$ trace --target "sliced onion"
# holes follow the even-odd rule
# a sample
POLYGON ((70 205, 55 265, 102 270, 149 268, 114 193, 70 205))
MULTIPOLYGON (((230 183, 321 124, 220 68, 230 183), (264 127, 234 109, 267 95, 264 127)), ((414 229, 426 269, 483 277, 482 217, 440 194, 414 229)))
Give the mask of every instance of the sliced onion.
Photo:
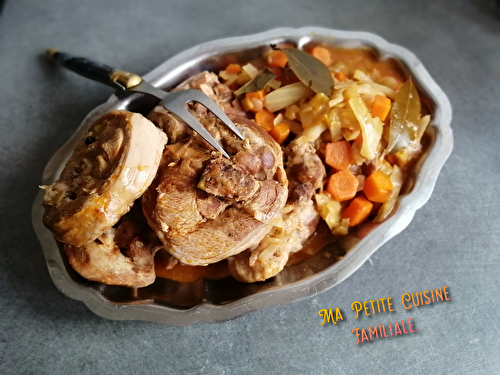
POLYGON ((382 136, 383 128, 383 123, 377 118, 373 118, 370 114, 366 106, 361 98, 359 96, 349 99, 349 104, 355 115, 360 125, 363 139, 360 152, 362 156, 368 160, 372 159, 376 156, 377 148, 382 136))
POLYGON ((265 98, 265 107, 271 112, 275 112, 295 103, 301 99, 312 95, 315 92, 301 82, 297 82, 280 88, 276 90, 269 93, 265 98))

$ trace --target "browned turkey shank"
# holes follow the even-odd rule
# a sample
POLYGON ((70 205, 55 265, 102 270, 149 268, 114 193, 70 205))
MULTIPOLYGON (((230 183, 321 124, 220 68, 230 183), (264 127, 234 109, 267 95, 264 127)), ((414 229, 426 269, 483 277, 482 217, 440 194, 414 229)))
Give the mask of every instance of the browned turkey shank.
POLYGON ((44 205, 45 209, 44 222, 47 227, 52 230, 59 241, 74 246, 83 246, 93 241, 116 223, 128 211, 135 200, 140 197, 154 179, 167 138, 165 134, 152 123, 141 115, 125 111, 113 111, 98 119, 79 142, 57 181, 52 185, 45 187, 44 205))
POLYGON ((283 211, 282 220, 278 221, 273 228, 258 245, 243 252, 229 259, 229 270, 233 277, 240 281, 249 283, 263 281, 277 275, 285 266, 289 258, 289 254, 300 251, 305 243, 315 231, 320 218, 312 199, 313 195, 321 186, 326 174, 323 164, 312 145, 301 138, 297 138, 285 149, 286 165, 286 171, 289 181, 289 191, 287 203, 283 211))
POLYGON ((245 113, 229 88, 219 82, 218 77, 214 73, 203 72, 188 79, 173 90, 198 89, 211 97, 230 117, 246 138, 243 142, 235 136, 202 106, 198 104, 190 104, 188 108, 232 157, 230 161, 211 150, 197 134, 190 131, 181 120, 159 106, 150 113, 148 118, 167 133, 171 142, 165 149, 156 179, 142 198, 144 215, 168 251, 182 263, 192 265, 207 265, 227 258, 257 244, 271 230, 274 221, 280 219, 287 197, 287 180, 283 166, 283 157, 281 148, 261 127, 244 117, 245 113))
POLYGON ((135 204, 130 213, 126 214, 116 225, 106 230, 95 240, 83 246, 74 246, 65 244, 64 248, 70 264, 79 274, 89 280, 112 285, 118 285, 132 287, 143 287, 151 284, 156 280, 154 257, 156 251, 163 247, 152 230, 145 221, 141 211, 140 204, 135 204))
MULTIPOLYGON (((181 142, 167 145, 155 180, 143 196, 142 201, 144 215, 168 251, 183 263, 193 265, 206 265, 225 259, 259 243, 271 229, 275 220, 280 219, 287 197, 287 179, 284 171, 281 148, 268 134, 252 121, 242 117, 231 117, 245 137, 244 141, 238 139, 213 117, 197 117, 214 137, 232 156, 231 160, 223 158, 220 154, 205 147, 204 142, 197 134, 191 133, 181 142)), ((172 116, 166 112, 163 116, 172 116)))

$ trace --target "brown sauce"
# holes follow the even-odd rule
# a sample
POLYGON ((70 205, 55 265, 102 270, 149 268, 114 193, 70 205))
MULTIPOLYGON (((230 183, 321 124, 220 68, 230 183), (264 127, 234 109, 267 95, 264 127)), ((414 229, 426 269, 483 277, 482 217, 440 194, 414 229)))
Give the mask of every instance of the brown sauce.
POLYGON ((222 261, 206 266, 189 266, 178 262, 173 267, 169 267, 172 256, 162 249, 155 256, 155 261, 154 259, 156 276, 162 278, 168 279, 179 282, 188 283, 194 282, 203 278, 213 280, 218 280, 230 276, 227 264, 227 260, 222 261))
POLYGON ((338 47, 327 47, 330 53, 331 59, 332 60, 331 67, 337 68, 343 71, 349 76, 352 76, 356 70, 361 70, 367 73, 376 82, 385 77, 392 77, 401 82, 405 82, 406 78, 403 72, 394 59, 379 60, 379 56, 375 52, 375 51, 369 48, 350 49, 338 47))

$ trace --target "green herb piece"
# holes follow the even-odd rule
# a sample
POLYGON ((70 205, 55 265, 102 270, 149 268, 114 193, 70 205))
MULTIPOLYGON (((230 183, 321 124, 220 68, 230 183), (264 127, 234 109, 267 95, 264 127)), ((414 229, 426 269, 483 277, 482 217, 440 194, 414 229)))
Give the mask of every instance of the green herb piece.
POLYGON ((306 52, 298 49, 290 48, 281 49, 285 54, 288 60, 288 64, 290 68, 295 74, 300 81, 317 93, 322 93, 329 96, 334 87, 334 82, 328 67, 318 59, 306 52))
POLYGON ((276 77, 270 69, 267 68, 261 72, 245 85, 238 89, 235 93, 237 95, 254 92, 264 89, 268 83, 276 77))
POLYGON ((387 150, 389 154, 393 154, 407 147, 411 142, 417 138, 418 125, 421 115, 421 104, 419 95, 411 79, 410 78, 398 91, 391 111, 389 140, 387 150))

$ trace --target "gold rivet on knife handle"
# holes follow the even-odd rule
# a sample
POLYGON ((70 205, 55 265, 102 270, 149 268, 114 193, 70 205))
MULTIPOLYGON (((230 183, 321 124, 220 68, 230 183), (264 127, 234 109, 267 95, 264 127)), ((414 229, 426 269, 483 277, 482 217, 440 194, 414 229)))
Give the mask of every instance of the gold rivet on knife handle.
POLYGON ((135 74, 129 72, 117 70, 118 71, 114 71, 110 77, 110 81, 115 82, 121 85, 125 88, 127 89, 132 88, 138 85, 142 82, 142 78, 139 76, 135 74))
POLYGON ((60 52, 55 48, 51 48, 46 51, 46 56, 51 59, 53 59, 54 55, 58 52, 60 52))

